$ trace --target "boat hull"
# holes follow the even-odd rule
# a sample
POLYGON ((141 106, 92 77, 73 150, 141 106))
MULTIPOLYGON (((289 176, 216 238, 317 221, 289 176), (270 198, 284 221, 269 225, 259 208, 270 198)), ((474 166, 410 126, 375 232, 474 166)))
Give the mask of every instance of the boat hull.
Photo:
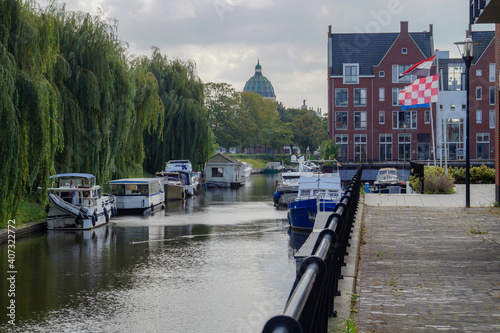
POLYGON ((51 230, 64 229, 88 230, 102 225, 108 223, 115 210, 114 204, 107 197, 103 197, 97 200, 95 206, 82 208, 64 201, 54 194, 49 194, 49 209, 47 219, 47 229, 51 230))
POLYGON ((184 185, 173 184, 165 183, 165 190, 166 200, 184 200, 186 197, 186 190, 184 185))
MULTIPOLYGON (((289 222, 291 227, 295 229, 313 230, 317 212, 317 203, 315 197, 314 199, 310 199, 290 202, 288 206, 288 216, 289 222)), ((337 203, 332 201, 328 201, 323 203, 322 204, 322 211, 329 211, 333 212, 337 203)))

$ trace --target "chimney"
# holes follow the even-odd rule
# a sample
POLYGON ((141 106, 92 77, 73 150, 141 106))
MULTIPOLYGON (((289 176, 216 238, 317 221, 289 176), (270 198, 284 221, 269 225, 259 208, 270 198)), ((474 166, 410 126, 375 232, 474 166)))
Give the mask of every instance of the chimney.
POLYGON ((433 36, 433 24, 429 24, 429 27, 430 35, 433 36))
POLYGON ((401 29, 400 34, 403 35, 407 35, 408 33, 408 21, 401 21, 400 24, 400 31, 401 29))

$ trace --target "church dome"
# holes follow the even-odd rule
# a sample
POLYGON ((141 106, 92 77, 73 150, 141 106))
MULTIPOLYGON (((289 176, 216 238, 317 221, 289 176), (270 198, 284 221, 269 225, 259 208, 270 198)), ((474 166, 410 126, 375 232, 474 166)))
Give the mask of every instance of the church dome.
POLYGON ((266 98, 270 98, 276 101, 276 96, 272 85, 270 81, 264 76, 262 74, 261 66, 258 59, 258 63, 255 67, 255 73, 246 83, 244 87, 243 91, 247 91, 254 92, 266 98))

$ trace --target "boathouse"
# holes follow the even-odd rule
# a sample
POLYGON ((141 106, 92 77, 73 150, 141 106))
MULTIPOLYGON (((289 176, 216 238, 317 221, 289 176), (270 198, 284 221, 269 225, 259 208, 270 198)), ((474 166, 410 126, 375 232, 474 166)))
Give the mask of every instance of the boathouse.
POLYGON ((222 153, 218 153, 211 157, 210 157, 206 165, 206 181, 207 187, 232 187, 236 188, 244 185, 241 175, 242 163, 237 160, 222 153))

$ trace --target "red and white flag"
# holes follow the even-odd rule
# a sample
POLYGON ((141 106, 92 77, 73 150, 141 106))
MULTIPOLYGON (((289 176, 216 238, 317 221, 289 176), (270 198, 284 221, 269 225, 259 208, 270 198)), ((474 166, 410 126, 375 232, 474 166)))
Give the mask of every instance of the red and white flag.
POLYGON ((410 67, 410 68, 399 75, 399 79, 406 75, 410 75, 427 76, 430 74, 430 70, 435 57, 435 54, 434 56, 419 62, 416 64, 410 67))
POLYGON ((436 102, 438 101, 438 92, 439 74, 419 79, 416 80, 400 92, 398 98, 401 105, 405 106, 426 104, 436 102))

